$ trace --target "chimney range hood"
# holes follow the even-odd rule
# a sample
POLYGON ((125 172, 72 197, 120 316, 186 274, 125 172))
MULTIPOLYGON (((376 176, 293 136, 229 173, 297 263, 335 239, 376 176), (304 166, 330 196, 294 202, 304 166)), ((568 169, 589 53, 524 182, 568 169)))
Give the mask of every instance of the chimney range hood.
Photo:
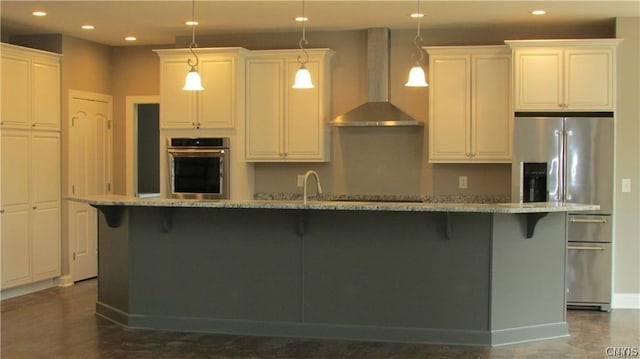
POLYGON ((423 123, 416 120, 389 102, 389 29, 385 28, 368 29, 367 39, 368 101, 361 105, 335 118, 329 125, 335 127, 386 127, 409 126, 423 126, 423 123))

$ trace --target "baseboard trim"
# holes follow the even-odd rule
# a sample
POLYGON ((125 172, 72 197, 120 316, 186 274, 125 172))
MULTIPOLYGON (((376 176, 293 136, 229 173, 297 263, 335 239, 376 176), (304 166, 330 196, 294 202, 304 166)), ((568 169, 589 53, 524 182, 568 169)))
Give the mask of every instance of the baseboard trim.
POLYGON ((617 309, 640 309, 640 293, 613 293, 612 308, 617 309))
POLYGON ((56 279, 56 281, 58 286, 61 287, 68 287, 73 285, 74 283, 73 279, 72 279, 71 275, 64 275, 56 279))
POLYGON ((47 289, 52 288, 56 286, 54 278, 45 280, 16 287, 5 289, 0 292, 0 299, 3 300, 12 298, 28 294, 47 289))

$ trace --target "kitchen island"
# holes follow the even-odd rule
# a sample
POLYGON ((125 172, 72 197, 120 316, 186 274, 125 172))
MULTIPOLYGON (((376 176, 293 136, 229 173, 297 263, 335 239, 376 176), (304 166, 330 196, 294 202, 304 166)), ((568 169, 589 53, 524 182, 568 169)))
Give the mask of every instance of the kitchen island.
POLYGON ((519 204, 393 203, 321 201, 207 201, 115 196, 71 198, 99 208, 99 257, 97 314, 128 327, 178 331, 200 331, 232 334, 476 345, 495 345, 568 336, 565 312, 566 212, 597 210, 598 206, 545 203, 519 204))

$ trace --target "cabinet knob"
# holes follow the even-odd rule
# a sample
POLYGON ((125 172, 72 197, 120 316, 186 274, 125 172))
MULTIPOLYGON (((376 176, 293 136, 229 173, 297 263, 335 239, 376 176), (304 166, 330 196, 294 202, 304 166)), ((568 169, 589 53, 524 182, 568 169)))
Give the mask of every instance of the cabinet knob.
POLYGON ((0 213, 4 213, 6 211, 4 209, 0 209, 0 213))
POLYGON ((36 123, 34 123, 30 126, 35 127, 36 127, 36 123))
POLYGON ((36 208, 37 210, 37 206, 36 206, 31 207, 35 210, 36 208))

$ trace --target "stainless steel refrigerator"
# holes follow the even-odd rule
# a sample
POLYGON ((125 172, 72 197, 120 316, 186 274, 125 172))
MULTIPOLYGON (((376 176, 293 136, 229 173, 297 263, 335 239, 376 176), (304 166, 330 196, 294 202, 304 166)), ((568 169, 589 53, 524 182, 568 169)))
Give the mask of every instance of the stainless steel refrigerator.
POLYGON ((572 307, 596 307, 608 311, 611 305, 612 247, 613 170, 614 158, 614 121, 612 112, 602 113, 516 113, 514 129, 514 152, 512 168, 512 200, 519 202, 559 202, 599 204, 600 210, 589 213, 569 213, 567 228, 568 261, 567 270, 567 306, 572 307))

